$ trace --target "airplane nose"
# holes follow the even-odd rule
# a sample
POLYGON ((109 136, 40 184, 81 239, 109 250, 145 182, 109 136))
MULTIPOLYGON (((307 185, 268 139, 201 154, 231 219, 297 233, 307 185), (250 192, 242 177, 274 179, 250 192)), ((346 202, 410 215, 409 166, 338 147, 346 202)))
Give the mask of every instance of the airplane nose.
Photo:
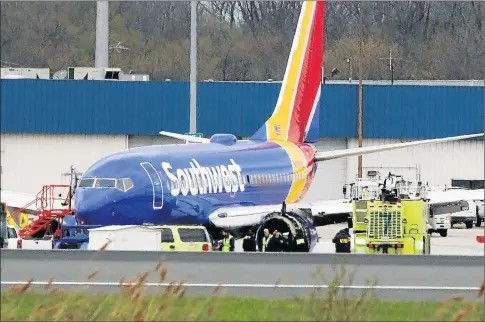
POLYGON ((78 188, 75 195, 75 200, 76 218, 80 223, 88 225, 104 225, 107 217, 106 212, 106 204, 103 200, 105 196, 99 190, 95 189, 88 189, 78 188))

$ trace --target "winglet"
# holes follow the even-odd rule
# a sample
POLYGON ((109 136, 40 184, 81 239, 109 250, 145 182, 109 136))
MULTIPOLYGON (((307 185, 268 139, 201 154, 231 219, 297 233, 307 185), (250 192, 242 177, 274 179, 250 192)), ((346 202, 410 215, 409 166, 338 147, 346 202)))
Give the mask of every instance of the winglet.
POLYGON ((210 139, 206 138, 196 137, 188 135, 181 134, 170 132, 164 131, 160 131, 159 134, 169 137, 181 140, 184 140, 188 142, 197 143, 210 143, 210 139))

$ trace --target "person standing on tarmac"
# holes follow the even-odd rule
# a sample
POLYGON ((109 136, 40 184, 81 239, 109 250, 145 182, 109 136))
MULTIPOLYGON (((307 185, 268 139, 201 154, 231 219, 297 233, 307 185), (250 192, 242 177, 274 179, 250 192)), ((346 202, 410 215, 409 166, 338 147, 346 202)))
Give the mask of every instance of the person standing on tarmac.
POLYGON ((222 232, 222 233, 224 237, 223 240, 221 247, 221 251, 224 252, 233 252, 234 250, 234 240, 233 236, 229 233, 225 231, 222 232))
POLYGON ((336 253, 350 253, 351 251, 351 238, 348 227, 344 229, 340 230, 334 237, 332 241, 335 245, 336 249, 336 253))
POLYGON ((283 237, 282 242, 283 240, 282 247, 282 251, 287 252, 291 251, 290 250, 289 236, 289 232, 285 232, 284 234, 283 232, 283 237))
POLYGON ((260 251, 262 252, 266 252, 267 250, 268 244, 270 240, 272 237, 269 233, 269 231, 266 227, 263 232, 264 232, 264 235, 262 239, 262 243, 260 251))
POLYGON ((273 237, 270 240, 267 247, 267 251, 270 252, 279 252, 283 251, 283 240, 282 240, 280 232, 277 230, 276 229, 273 233, 273 237))
POLYGON ((249 230, 246 236, 244 237, 243 242, 243 251, 246 252, 255 252, 256 250, 256 243, 255 236, 252 230, 249 230))

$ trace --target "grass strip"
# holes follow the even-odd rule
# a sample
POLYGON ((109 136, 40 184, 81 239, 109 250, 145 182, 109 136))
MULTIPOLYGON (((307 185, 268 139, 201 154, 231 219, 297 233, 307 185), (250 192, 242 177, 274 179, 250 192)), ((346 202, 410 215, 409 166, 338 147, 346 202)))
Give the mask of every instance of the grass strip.
POLYGON ((392 302, 362 297, 357 299, 339 298, 328 294, 283 300, 275 300, 227 297, 219 296, 215 293, 208 297, 185 297, 183 288, 155 296, 143 296, 136 291, 131 294, 93 295, 70 291, 52 290, 47 293, 29 291, 23 292, 8 291, 1 293, 1 321, 175 321, 378 321, 484 321, 484 308, 483 301, 477 298, 477 302, 461 302, 462 298, 455 298, 443 303, 429 302, 392 302))

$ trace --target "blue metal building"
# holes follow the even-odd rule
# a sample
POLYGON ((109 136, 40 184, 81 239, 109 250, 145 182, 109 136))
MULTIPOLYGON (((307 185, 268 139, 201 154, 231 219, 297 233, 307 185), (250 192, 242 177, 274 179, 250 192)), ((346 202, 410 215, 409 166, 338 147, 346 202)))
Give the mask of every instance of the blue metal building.
MULTIPOLYGON (((180 132, 189 132, 189 82, 145 82, 72 80, 68 81, 46 80, 1 80, 1 132, 6 133, 43 133, 156 135, 161 130, 180 132)), ((421 139, 484 132, 484 88, 477 86, 435 86, 365 85, 363 92, 363 133, 365 138, 398 138, 421 139)), ((280 83, 233 83, 203 82, 198 84, 198 131, 207 135, 224 132, 244 136, 252 135, 271 113, 277 100, 280 83)), ((358 86, 349 84, 326 84, 322 86, 321 111, 321 137, 342 138, 357 138, 358 86)))

